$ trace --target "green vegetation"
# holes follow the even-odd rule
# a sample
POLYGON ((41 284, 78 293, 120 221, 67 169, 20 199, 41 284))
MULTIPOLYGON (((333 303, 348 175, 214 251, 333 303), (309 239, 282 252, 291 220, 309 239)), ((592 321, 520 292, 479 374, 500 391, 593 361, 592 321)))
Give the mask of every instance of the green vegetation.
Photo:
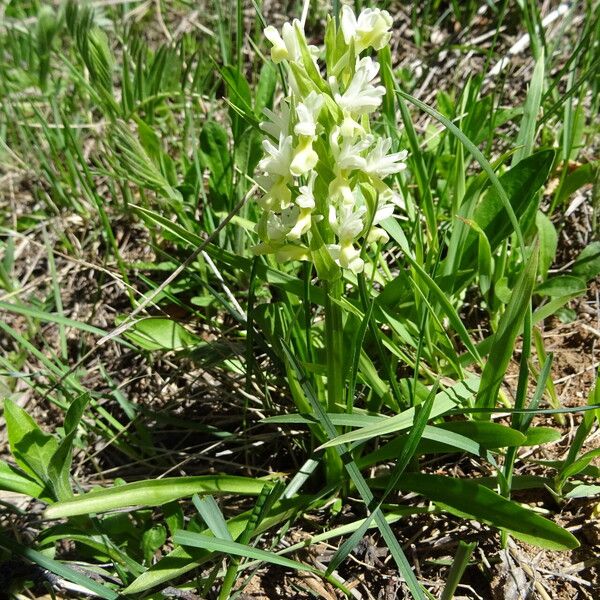
MULTIPOLYGON (((585 541, 558 515, 568 503, 600 495, 599 449, 589 442, 600 420, 600 383, 589 381, 576 403, 557 391, 557 370, 544 333, 559 323, 576 324, 578 303, 598 292, 600 242, 595 241, 600 203, 600 4, 595 0, 556 5, 552 20, 532 1, 377 3, 396 18, 391 37, 347 38, 336 22, 341 3, 210 3, 68 2, 53 5, 17 0, 4 5, 0 30, 0 383, 3 451, 0 463, 0 580, 15 598, 47 593, 108 598, 237 597, 261 570, 308 574, 341 598, 353 593, 343 569, 367 533, 376 535, 412 598, 452 598, 466 573, 483 567, 475 548, 485 534, 497 551, 518 541, 552 552, 568 552, 585 541), (313 114, 314 132, 294 134, 294 144, 310 143, 316 152, 281 181, 265 178, 263 139, 278 140, 260 127, 266 111, 279 116, 290 93, 292 111, 311 94, 325 98, 313 114), (455 534, 449 560, 434 562, 438 587, 416 570, 403 529, 408 522, 435 517, 461 523, 466 540, 455 534), (347 112, 329 76, 345 90, 358 70, 357 55, 379 63, 377 107, 347 112), (333 130, 351 128, 355 143, 389 139, 395 166, 377 172, 357 149, 344 169, 333 130), (305 37, 295 32, 299 55, 293 61, 264 38, 263 29, 272 23, 281 32, 280 12, 300 17, 306 7, 305 37), (302 184, 314 197, 298 236, 285 229, 286 207, 271 190, 282 185, 297 199, 302 184), (349 238, 342 233, 343 184, 360 206, 360 226, 349 238), (579 224, 578 245, 564 247, 563 234, 577 206, 589 209, 579 224), (323 564, 302 551, 327 542, 336 545, 323 564), (313 63, 311 44, 325 48, 313 63)), ((356 15, 369 4, 355 1, 356 15)))

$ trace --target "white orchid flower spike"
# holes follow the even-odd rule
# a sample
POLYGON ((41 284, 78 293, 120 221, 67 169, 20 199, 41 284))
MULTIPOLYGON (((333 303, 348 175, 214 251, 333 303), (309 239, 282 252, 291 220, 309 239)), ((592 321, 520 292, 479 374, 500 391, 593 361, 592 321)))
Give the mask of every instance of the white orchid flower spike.
POLYGON ((381 135, 371 126, 370 119, 381 107, 387 89, 379 82, 379 64, 371 54, 384 48, 390 41, 392 20, 388 12, 376 9, 365 9, 357 17, 349 6, 342 6, 339 25, 329 18, 325 51, 309 44, 300 22, 285 23, 280 31, 271 26, 265 29, 265 37, 270 42, 272 60, 283 67, 286 74, 289 92, 276 109, 265 109, 265 121, 259 126, 269 137, 263 141, 264 156, 258 165, 257 181, 265 191, 258 201, 262 213, 256 228, 261 241, 253 250, 257 253, 272 253, 277 261, 313 260, 319 277, 325 279, 338 278, 342 268, 357 273, 366 269, 369 245, 387 243, 388 235, 380 225, 402 206, 401 196, 393 189, 393 178, 405 169, 406 151, 394 148, 391 139, 381 135), (319 56, 333 63, 322 66, 319 56))

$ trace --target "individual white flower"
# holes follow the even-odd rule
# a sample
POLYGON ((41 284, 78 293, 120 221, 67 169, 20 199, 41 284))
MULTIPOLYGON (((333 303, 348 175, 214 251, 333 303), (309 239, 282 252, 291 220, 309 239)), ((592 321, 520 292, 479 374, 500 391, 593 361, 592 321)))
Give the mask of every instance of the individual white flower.
POLYGON ((353 273, 358 274, 364 270, 364 262, 360 256, 360 251, 358 250, 351 244, 344 246, 337 244, 331 244, 326 247, 333 261, 341 267, 352 271, 353 273))
POLYGON ((267 217, 266 224, 266 236, 269 241, 274 242, 279 242, 284 240, 290 228, 286 228, 280 216, 276 213, 270 212, 267 217))
POLYGON ((348 115, 346 115, 343 120, 340 129, 341 135, 347 138, 353 138, 357 135, 364 135, 365 131, 361 124, 348 115))
MULTIPOLYGON (((301 60, 300 44, 297 36, 304 36, 303 28, 299 20, 295 19, 291 24, 287 22, 283 25, 281 35, 274 26, 265 27, 264 34, 268 41, 273 45, 271 49, 271 59, 277 64, 285 60, 292 62, 296 62, 301 60)), ((319 52, 318 48, 314 46, 308 46, 309 53, 314 62, 319 52)))
POLYGON ((358 54, 369 47, 380 50, 387 45, 390 39, 391 35, 390 29, 393 23, 393 19, 387 11, 376 9, 366 9, 361 12, 357 19, 350 6, 344 5, 341 10, 341 27, 345 42, 348 44, 353 40, 355 49, 358 54))
POLYGON ((279 262, 285 262, 293 260, 301 261, 310 260, 311 256, 309 249, 303 245, 293 244, 287 244, 280 247, 275 250, 275 259, 279 262))
POLYGON ((366 165, 365 158, 359 154, 367 149, 372 143, 372 136, 366 136, 362 138, 354 136, 349 138, 342 135, 342 131, 339 127, 335 127, 330 134, 330 142, 331 148, 336 164, 337 170, 344 170, 363 169, 366 165))
POLYGON ((366 213, 366 208, 364 205, 360 206, 343 204, 336 209, 332 204, 329 209, 329 224, 336 235, 339 243, 331 245, 327 248, 333 260, 342 267, 351 270, 355 273, 361 273, 364 267, 364 262, 360 257, 360 251, 355 248, 354 244, 364 230, 364 217, 366 213))
POLYGON ((379 179, 375 177, 372 178, 372 183, 378 195, 378 201, 383 205, 391 204, 403 210, 406 210, 406 205, 405 201, 401 195, 392 189, 379 179))
POLYGON ((264 35, 273 46, 271 49, 271 59, 277 64, 284 60, 296 61, 300 55, 299 45, 296 36, 294 25, 287 22, 282 26, 282 33, 280 34, 275 27, 271 26, 266 27, 264 31, 264 35))
POLYGON ((367 243, 379 243, 383 244, 389 241, 389 236, 386 231, 379 227, 372 227, 367 237, 367 243))
POLYGON ((406 151, 396 152, 398 153, 387 154, 391 147, 392 143, 391 138, 378 138, 375 145, 366 156, 366 165, 363 170, 369 174, 375 175, 381 178, 384 178, 390 175, 404 170, 406 166, 402 161, 406 159, 407 155, 406 151))
POLYGON ((302 102, 297 105, 296 112, 298 121, 294 127, 294 134, 299 135, 314 137, 316 133, 316 127, 319 114, 324 103, 324 96, 312 90, 302 102))
POLYGON ((342 246, 352 242, 359 237, 364 228, 364 223, 363 218, 366 212, 366 206, 351 206, 347 204, 342 204, 337 208, 332 205, 329 206, 329 223, 333 231, 338 238, 342 246))
POLYGON ((261 207, 265 210, 269 211, 273 210, 278 211, 290 205, 291 201, 291 191, 289 187, 292 178, 288 175, 284 176, 276 175, 271 176, 257 176, 257 182, 267 191, 258 201, 261 207))
POLYGON ((346 90, 341 94, 339 88, 339 84, 336 77, 329 77, 330 86, 335 100, 342 109, 354 115, 359 115, 371 113, 378 108, 382 101, 382 97, 386 92, 385 88, 380 85, 375 87, 371 82, 377 77, 379 70, 379 64, 375 62, 369 57, 365 57, 357 61, 356 70, 352 79, 346 90))
POLYGON ((280 214, 270 211, 267 215, 263 222, 258 229, 259 235, 271 242, 284 242, 286 237, 297 224, 301 211, 299 207, 292 205, 282 210, 280 214))
POLYGON ((318 154, 312 149, 313 138, 309 136, 300 136, 300 141, 296 149, 291 163, 289 169, 290 173, 296 177, 301 176, 313 170, 318 161, 318 154))
POLYGON ((280 105, 279 114, 278 114, 267 108, 263 108, 263 112, 269 120, 260 123, 260 128, 277 140, 282 136, 287 137, 290 132, 290 108, 287 102, 283 101, 280 105))
POLYGON ((300 209, 294 225, 287 234, 287 239, 293 241, 298 239, 309 231, 312 223, 312 209, 308 208, 300 209))
POLYGON ((343 204, 354 205, 356 200, 351 188, 350 183, 346 177, 339 173, 334 180, 330 182, 328 190, 330 201, 336 201, 343 204))
POLYGON ((310 175, 307 185, 301 186, 299 188, 299 194, 295 200, 295 203, 300 207, 306 209, 313 209, 315 206, 315 201, 313 189, 317 173, 314 170, 310 175))
POLYGON ((293 140, 292 136, 285 136, 281 135, 279 138, 279 143, 277 147, 269 140, 263 140, 262 145, 266 155, 259 163, 258 168, 266 172, 270 175, 279 175, 284 177, 289 175, 290 166, 293 155, 293 140))

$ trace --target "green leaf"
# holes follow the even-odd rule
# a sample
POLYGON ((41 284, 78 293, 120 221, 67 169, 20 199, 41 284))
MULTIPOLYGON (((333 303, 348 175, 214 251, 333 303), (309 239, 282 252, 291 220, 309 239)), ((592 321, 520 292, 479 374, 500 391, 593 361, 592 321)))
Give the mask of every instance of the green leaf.
POLYGON ((536 446, 554 442, 558 440, 562 437, 561 432, 556 429, 549 427, 530 427, 526 433, 526 441, 521 445, 526 446, 536 446))
POLYGON ((176 321, 162 317, 148 317, 139 320, 131 327, 124 332, 123 336, 136 345, 145 350, 153 351, 158 350, 171 350, 175 351, 188 350, 207 344, 202 339, 190 332, 176 321))
POLYGON ((513 158, 513 165, 515 165, 523 159, 531 155, 534 144, 538 118, 544 81, 544 68, 545 64, 543 48, 540 54, 537 58, 531 82, 524 105, 522 118, 519 133, 517 138, 516 145, 521 147, 517 148, 513 158))
MULTIPOLYGON (((352 432, 338 436, 322 445, 320 448, 332 447, 347 443, 367 440, 379 436, 404 430, 412 426, 416 409, 412 407, 395 416, 386 418, 378 423, 372 424, 352 432)), ((460 382, 436 395, 430 414, 431 419, 438 417, 455 408, 464 402, 466 398, 472 397, 476 390, 476 380, 472 379, 460 382)))
POLYGON ((223 127, 214 121, 208 121, 202 129, 200 136, 200 157, 202 165, 210 171, 210 187, 216 195, 217 203, 211 207, 215 210, 227 209, 228 205, 227 200, 233 197, 232 180, 232 160, 227 133, 223 127))
POLYGON ((410 491, 424 496, 449 512, 463 518, 474 519, 506 531, 516 538, 535 546, 552 550, 570 550, 579 546, 578 540, 569 532, 535 512, 503 497, 488 488, 473 481, 436 475, 410 473, 403 476, 398 487, 404 491, 410 491))
POLYGON ((194 494, 193 502, 200 515, 214 536, 221 539, 232 540, 231 534, 228 531, 226 522, 220 509, 213 496, 209 495, 202 499, 194 494))
POLYGON ((540 242, 539 273, 542 279, 546 279, 548 271, 554 260, 556 253, 558 238, 556 229, 550 219, 539 210, 536 215, 536 224, 538 235, 540 242))
POLYGON ((535 288, 535 293, 542 296, 548 296, 553 298, 567 296, 571 298, 584 294, 587 288, 585 282, 582 278, 569 275, 561 275, 550 278, 535 288))
POLYGON ((167 535, 166 529, 161 525, 155 525, 143 532, 141 544, 142 550, 146 563, 151 563, 155 553, 160 548, 161 548, 166 541, 167 535))
MULTIPOLYGON (((123 592, 127 594, 136 594, 162 584, 180 576, 190 571, 214 557, 209 551, 178 546, 157 563, 131 583, 123 592)), ((297 497, 274 506, 267 517, 258 524, 254 534, 259 534, 291 518, 298 512, 306 509, 307 497, 297 497)), ((247 511, 227 521, 227 527, 233 539, 237 539, 248 527, 252 511, 247 511)))
POLYGON ((16 468, 0 460, 0 489, 23 494, 36 498, 44 498, 44 487, 16 468))
POLYGON ((90 400, 90 394, 82 394, 73 401, 69 407, 65 416, 64 428, 65 436, 61 441, 56 451, 51 458, 48 469, 50 479, 55 495, 58 500, 65 500, 72 497, 72 491, 69 479, 70 470, 72 459, 72 449, 78 426, 80 422, 86 407, 90 400))
POLYGON ((295 570, 306 571, 315 574, 321 574, 321 572, 314 568, 292 560, 279 556, 274 553, 265 551, 235 542, 231 540, 219 539, 198 533, 186 531, 180 531, 175 534, 174 538, 174 542, 184 546, 204 549, 214 552, 219 552, 258 560, 278 565, 295 570))
POLYGON ((536 244, 518 279, 509 302, 493 337, 492 346, 481 377, 481 381, 475 404, 478 408, 493 408, 496 404, 497 396, 513 352, 514 344, 522 326, 525 313, 529 309, 533 288, 537 273, 537 261, 540 247, 536 244))
MULTIPOLYGON (((547 179, 554 160, 555 154, 553 150, 542 150, 522 160, 499 178, 499 182, 505 190, 515 214, 522 224, 523 231, 527 231, 529 222, 533 222, 537 211, 539 200, 537 193, 547 179)), ((495 188, 491 188, 475 209, 473 219, 484 231, 489 241, 492 252, 496 250, 500 245, 514 230, 503 204, 495 188)), ((472 233, 466 240, 466 246, 461 263, 461 269, 467 270, 476 264, 477 248, 477 237, 472 233)))
POLYGON ((13 552, 66 580, 81 586, 94 593, 98 596, 107 600, 116 600, 120 597, 116 592, 86 576, 86 575, 46 556, 39 552, 21 545, 0 533, 0 546, 7 548, 13 552))
POLYGON ((50 481, 48 469, 51 459, 58 447, 58 442, 53 436, 42 431, 31 416, 10 399, 6 399, 4 405, 4 412, 11 451, 18 465, 29 475, 42 484, 47 485, 50 481))
POLYGON ((159 506, 178 499, 191 496, 196 493, 201 494, 223 494, 258 495, 265 484, 264 480, 254 479, 237 476, 215 475, 167 478, 157 480, 141 481, 108 488, 94 490, 85 494, 79 495, 70 500, 58 502, 46 509, 46 517, 54 519, 86 514, 102 512, 134 506, 159 506))
POLYGON ((567 493, 565 494, 565 498, 571 499, 580 498, 589 498, 594 497, 600 494, 600 485, 592 485, 582 484, 575 487, 567 493))
POLYGON ((591 243, 583 249, 573 265, 571 269, 572 274, 588 281, 596 277, 600 272, 600 241, 596 241, 591 243))
POLYGON ((476 442, 485 448, 491 449, 515 446, 519 446, 525 443, 526 437, 520 432, 512 428, 498 423, 483 421, 450 421, 450 422, 439 424, 435 426, 436 428, 459 434, 476 442))
POLYGON ((271 62, 265 62, 261 69, 258 83, 256 90, 254 102, 254 107, 256 115, 261 119, 263 119, 263 110, 272 106, 277 79, 277 71, 271 62))
POLYGON ((558 206, 564 203, 572 194, 585 185, 593 184, 596 178, 600 168, 600 160, 595 162, 587 163, 582 165, 567 175, 562 185, 557 192, 557 197, 554 203, 558 206))

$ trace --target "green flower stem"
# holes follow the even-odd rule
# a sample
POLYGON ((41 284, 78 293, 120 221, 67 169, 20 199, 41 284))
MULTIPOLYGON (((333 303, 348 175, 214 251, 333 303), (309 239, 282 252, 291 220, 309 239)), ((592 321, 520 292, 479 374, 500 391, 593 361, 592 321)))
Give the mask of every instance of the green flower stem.
MULTIPOLYGON (((339 405, 344 406, 344 375, 343 330, 342 309, 337 301, 341 298, 343 287, 343 280, 340 276, 337 280, 324 284, 326 293, 325 312, 325 350, 327 365, 327 413, 339 412, 339 405)), ((331 452, 335 448, 329 448, 326 452, 326 475, 328 483, 337 484, 341 481, 344 470, 341 458, 337 452, 331 452)))
POLYGON ((326 343, 325 347, 327 364, 327 406, 328 412, 339 412, 339 406, 345 405, 344 398, 344 377, 343 366, 344 362, 343 349, 343 333, 342 310, 338 302, 341 298, 343 287, 342 277, 335 281, 326 283, 325 324, 326 343))

